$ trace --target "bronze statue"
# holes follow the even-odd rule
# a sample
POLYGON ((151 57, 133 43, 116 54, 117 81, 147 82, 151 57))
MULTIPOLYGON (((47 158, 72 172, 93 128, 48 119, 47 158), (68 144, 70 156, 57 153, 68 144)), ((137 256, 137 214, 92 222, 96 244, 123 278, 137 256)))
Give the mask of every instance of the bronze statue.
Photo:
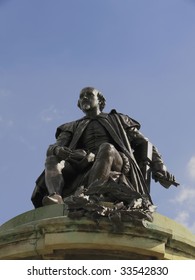
POLYGON ((78 102, 78 107, 84 112, 85 116, 78 120, 58 126, 56 133, 56 142, 48 147, 44 173, 43 172, 37 180, 35 189, 32 196, 32 201, 35 207, 53 204, 61 204, 65 202, 70 205, 78 205, 77 200, 71 201, 66 198, 73 197, 80 197, 80 202, 85 197, 85 204, 90 201, 97 202, 107 201, 126 209, 134 209, 143 208, 143 201, 145 201, 144 209, 148 209, 152 204, 149 187, 150 183, 150 173, 155 181, 159 181, 163 186, 167 188, 171 185, 178 185, 173 175, 168 172, 158 151, 140 132, 140 124, 136 121, 128 116, 117 112, 113 110, 109 113, 104 113, 105 99, 101 92, 92 87, 86 87, 81 90, 78 102), (141 206, 137 206, 141 200, 141 206))

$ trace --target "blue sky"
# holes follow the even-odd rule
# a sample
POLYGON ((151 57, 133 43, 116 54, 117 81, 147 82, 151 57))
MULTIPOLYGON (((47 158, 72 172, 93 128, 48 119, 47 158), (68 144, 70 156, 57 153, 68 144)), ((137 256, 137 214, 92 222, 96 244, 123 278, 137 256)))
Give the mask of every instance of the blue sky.
POLYGON ((30 199, 36 179, 44 168, 45 154, 48 145, 53 143, 56 127, 61 124, 81 117, 82 113, 76 106, 80 89, 86 86, 95 86, 106 96, 107 103, 105 111, 109 111, 113 108, 120 112, 127 114, 141 123, 141 130, 160 151, 169 171, 173 173, 181 184, 178 188, 172 187, 167 190, 157 183, 152 183, 152 196, 158 212, 183 224, 195 233, 195 208, 194 204, 195 194, 195 90, 195 1, 184 0, 39 0, 0 0, 0 143, 1 149, 0 166, 1 193, 0 200, 0 224, 22 213, 34 209, 30 199))

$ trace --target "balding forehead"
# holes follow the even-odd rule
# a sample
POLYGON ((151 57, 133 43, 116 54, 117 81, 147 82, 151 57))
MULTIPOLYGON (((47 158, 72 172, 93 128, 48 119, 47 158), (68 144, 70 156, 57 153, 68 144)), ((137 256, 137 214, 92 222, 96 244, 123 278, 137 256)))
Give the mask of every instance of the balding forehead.
POLYGON ((96 93, 96 94, 100 92, 96 89, 92 87, 86 87, 82 89, 80 93, 87 92, 89 92, 96 93))

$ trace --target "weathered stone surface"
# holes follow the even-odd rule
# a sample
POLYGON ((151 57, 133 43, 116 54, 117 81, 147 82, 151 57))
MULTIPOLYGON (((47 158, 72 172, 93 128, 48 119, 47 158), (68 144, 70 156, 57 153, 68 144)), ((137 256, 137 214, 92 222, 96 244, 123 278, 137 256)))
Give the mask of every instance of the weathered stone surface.
POLYGON ((67 211, 65 205, 55 205, 38 208, 22 214, 8 221, 0 227, 0 259, 173 259, 177 260, 182 259, 195 259, 195 236, 183 226, 168 218, 156 213, 153 214, 154 218, 153 222, 143 221, 143 223, 134 221, 130 222, 124 222, 121 228, 116 229, 111 221, 105 218, 101 218, 96 222, 89 218, 83 217, 80 219, 70 219, 67 215, 67 211))

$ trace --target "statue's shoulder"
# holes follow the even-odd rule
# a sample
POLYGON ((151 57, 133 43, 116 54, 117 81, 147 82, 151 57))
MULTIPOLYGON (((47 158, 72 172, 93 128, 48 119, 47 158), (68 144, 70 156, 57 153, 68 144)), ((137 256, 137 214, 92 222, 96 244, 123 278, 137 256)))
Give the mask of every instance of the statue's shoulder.
POLYGON ((62 132, 69 132, 73 133, 75 130, 78 124, 79 120, 75 120, 77 121, 72 121, 67 123, 61 124, 61 125, 57 127, 56 132, 56 139, 60 134, 62 132))
POLYGON ((110 116, 114 116, 119 119, 120 119, 120 120, 122 124, 125 128, 132 127, 130 128, 135 127, 137 127, 135 128, 140 129, 141 126, 139 122, 125 114, 117 112, 115 109, 112 109, 109 114, 110 116))

